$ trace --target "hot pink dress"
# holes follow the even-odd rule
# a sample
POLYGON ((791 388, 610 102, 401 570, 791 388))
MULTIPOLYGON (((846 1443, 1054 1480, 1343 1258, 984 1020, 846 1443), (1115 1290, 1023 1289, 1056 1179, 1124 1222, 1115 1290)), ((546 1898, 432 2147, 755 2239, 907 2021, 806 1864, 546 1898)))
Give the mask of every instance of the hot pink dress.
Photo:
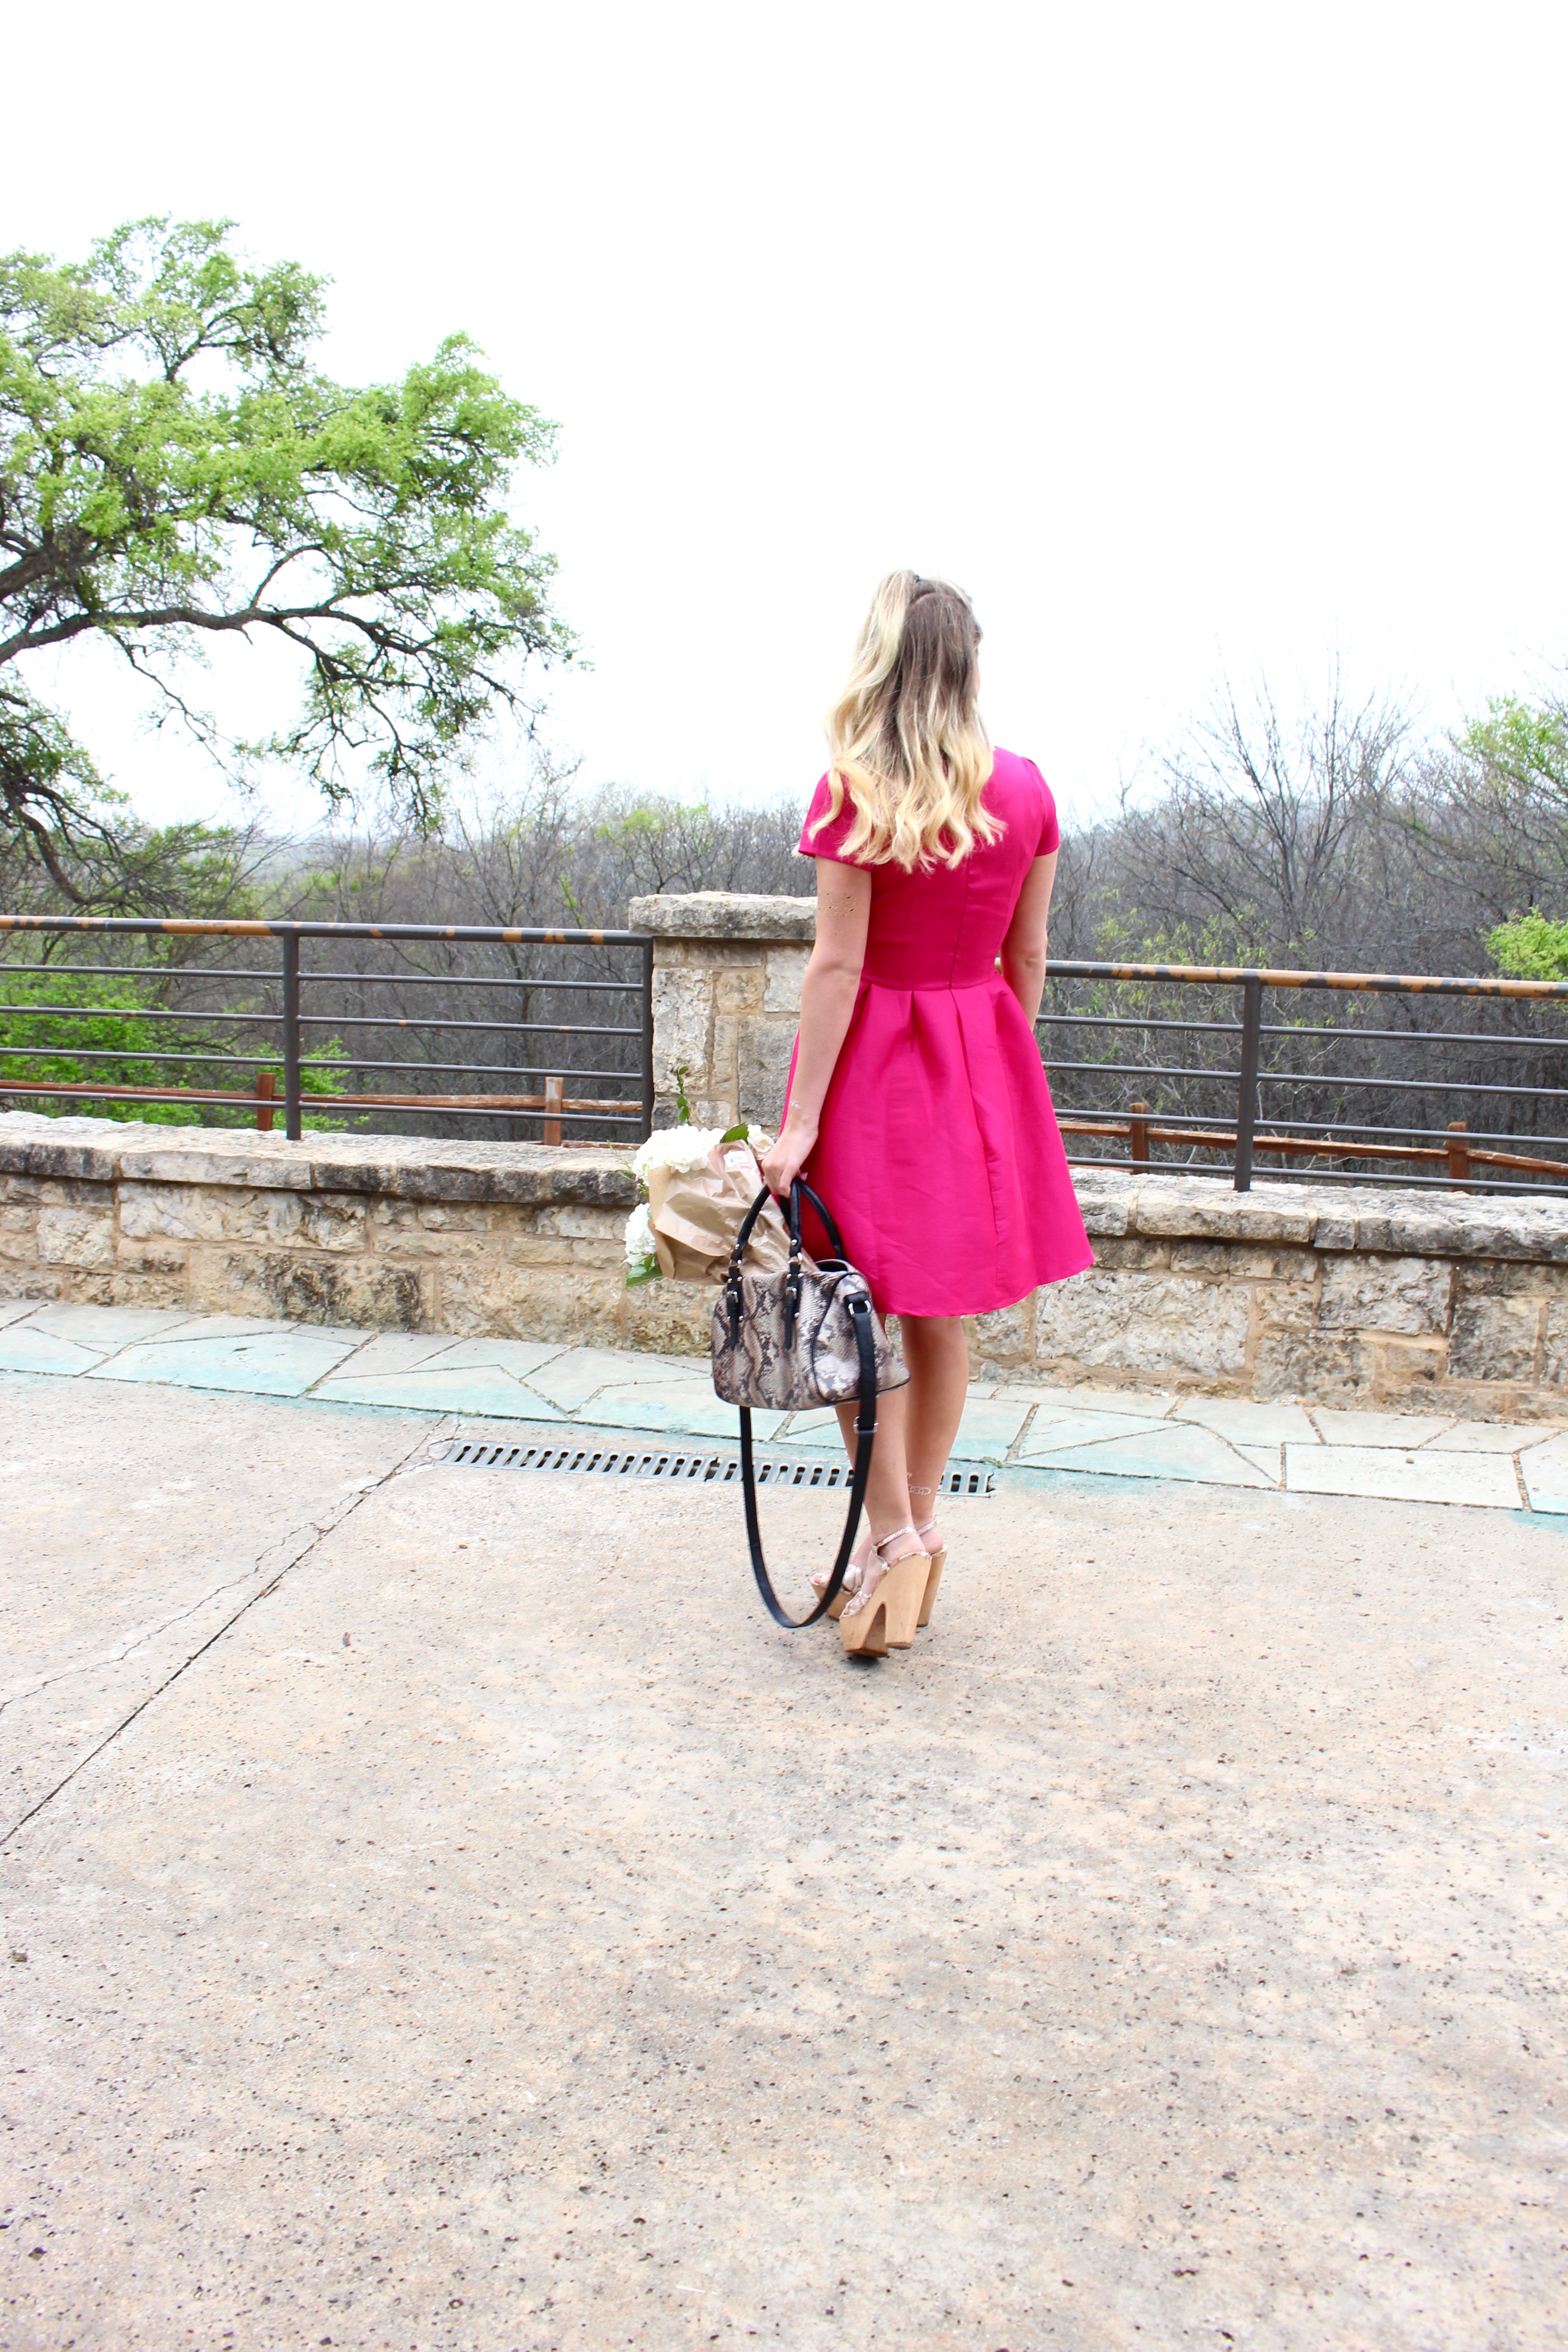
MULTIPOLYGON (((824 1104, 819 1136, 805 1172, 838 1223, 849 1257, 866 1276, 880 1312, 943 1317, 993 1312, 1093 1264, 1034 1033, 994 963, 1033 860, 1058 848, 1059 833, 1053 797, 1035 764, 998 750, 984 802, 1005 830, 958 866, 907 874, 895 864, 876 864, 866 958, 854 1012, 824 1104)), ((799 846, 810 857, 836 857, 853 821, 847 800, 837 820, 814 835, 810 827, 830 804, 826 777, 818 783, 799 846)), ((823 1254, 826 1239, 811 1218, 806 1246, 823 1254)))

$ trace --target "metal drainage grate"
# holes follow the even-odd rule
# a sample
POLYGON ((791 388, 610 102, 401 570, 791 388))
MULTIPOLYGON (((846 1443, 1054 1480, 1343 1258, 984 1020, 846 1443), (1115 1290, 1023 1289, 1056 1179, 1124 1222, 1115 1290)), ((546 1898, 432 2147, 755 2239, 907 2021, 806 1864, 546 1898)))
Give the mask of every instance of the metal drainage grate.
MULTIPOLYGON (((458 1440, 442 1457, 443 1466, 489 1467, 726 1484, 740 1482, 739 1454, 668 1449, 458 1440)), ((850 1475, 847 1463, 758 1457, 755 1464, 758 1486, 828 1490, 848 1486, 850 1475)), ((952 1496, 989 1496, 995 1491, 995 1472, 984 1466, 959 1465, 944 1473, 940 1491, 952 1496)))

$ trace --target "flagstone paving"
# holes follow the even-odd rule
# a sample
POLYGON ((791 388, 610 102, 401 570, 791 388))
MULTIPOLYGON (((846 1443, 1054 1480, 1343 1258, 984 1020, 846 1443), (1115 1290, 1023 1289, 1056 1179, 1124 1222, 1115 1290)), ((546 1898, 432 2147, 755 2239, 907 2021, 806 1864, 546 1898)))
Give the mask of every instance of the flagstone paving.
MULTIPOLYGON (((734 1436, 734 1414, 714 1396, 703 1365, 692 1359, 500 1339, 376 1333, 233 1316, 12 1301, 0 1303, 0 1370, 319 1400, 325 1402, 720 1441, 734 1436)), ((1568 1400, 1563 1423, 1514 1424, 1069 1384, 988 1381, 972 1386, 954 1458, 1048 1479, 1093 1475, 1568 1515, 1568 1400)), ((836 1416, 820 1412, 755 1416, 759 1441, 814 1452, 838 1451, 836 1416)))

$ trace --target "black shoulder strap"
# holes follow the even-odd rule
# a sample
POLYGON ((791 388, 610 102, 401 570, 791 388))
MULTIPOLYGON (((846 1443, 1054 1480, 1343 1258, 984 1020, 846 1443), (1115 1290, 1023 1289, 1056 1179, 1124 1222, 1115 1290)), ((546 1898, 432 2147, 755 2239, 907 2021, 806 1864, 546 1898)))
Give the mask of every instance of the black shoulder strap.
MULTIPOLYGON (((747 1533, 753 1572, 762 1599, 776 1623, 788 1630, 800 1630, 819 1621, 842 1588, 865 1498, 877 1423, 877 1370, 869 1300, 863 1292, 847 1300, 854 1322, 859 1365, 858 1412, 855 1425, 857 1447, 845 1529, 828 1583, 816 1608, 803 1620, 794 1621, 780 1605, 765 1565, 759 1524, 753 1465, 751 1410, 740 1407, 741 1464, 747 1533)), ((837 1236, 815 1194, 810 1195, 837 1247, 837 1236)))

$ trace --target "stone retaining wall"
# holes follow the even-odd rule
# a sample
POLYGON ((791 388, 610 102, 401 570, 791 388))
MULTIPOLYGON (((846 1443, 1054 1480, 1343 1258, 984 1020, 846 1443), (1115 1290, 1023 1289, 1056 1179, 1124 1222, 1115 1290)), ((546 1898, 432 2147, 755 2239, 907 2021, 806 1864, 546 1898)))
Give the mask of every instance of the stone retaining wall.
POLYGON ((191 1308, 365 1328, 508 1336, 663 1349, 691 1346, 690 1301, 651 1286, 626 1291, 621 1234, 637 1193, 627 1150, 316 1135, 292 1145, 280 1136, 10 1114, 0 1116, 0 1296, 191 1308))
MULTIPOLYGON (((346 1325, 705 1352, 711 1291, 668 1282, 626 1290, 620 1233, 637 1192, 626 1150, 308 1135, 300 1144, 235 1129, 182 1129, 6 1113, 0 1117, 0 1297, 163 1306, 346 1325)), ((1568 1406, 1568 1203, 1266 1181, 1240 1196, 1215 1179, 1080 1170, 1078 1192, 1100 1262, 1092 1271, 971 1327, 976 1373, 1185 1387, 1209 1393, 1390 1406, 1510 1419, 1558 1418, 1568 1406)))

